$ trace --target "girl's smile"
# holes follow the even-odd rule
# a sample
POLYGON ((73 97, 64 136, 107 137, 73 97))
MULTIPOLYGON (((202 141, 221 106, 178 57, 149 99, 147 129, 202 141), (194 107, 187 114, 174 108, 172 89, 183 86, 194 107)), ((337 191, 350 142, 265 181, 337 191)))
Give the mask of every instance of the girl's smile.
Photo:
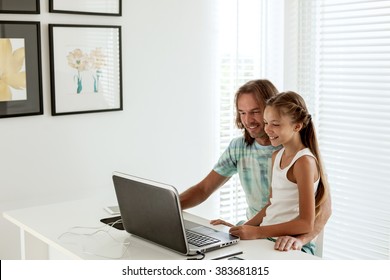
POLYGON ((296 129, 297 125, 293 123, 290 117, 285 115, 280 114, 276 109, 271 106, 267 106, 264 111, 264 129, 268 136, 273 146, 286 145, 291 141, 295 140, 295 136, 299 136, 299 132, 297 135, 298 130, 296 129))

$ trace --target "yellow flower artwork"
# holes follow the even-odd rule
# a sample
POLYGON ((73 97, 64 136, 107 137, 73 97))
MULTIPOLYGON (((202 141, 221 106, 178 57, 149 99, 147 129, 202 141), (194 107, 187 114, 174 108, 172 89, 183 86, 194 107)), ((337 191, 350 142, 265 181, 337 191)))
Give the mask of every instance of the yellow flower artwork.
POLYGON ((0 38, 0 101, 10 101, 14 100, 27 99, 25 90, 26 88, 26 72, 24 71, 25 61, 25 47, 20 47, 13 50, 13 42, 20 44, 22 42, 24 46, 24 39, 8 39, 0 38), (16 92, 20 90, 24 90, 21 96, 15 97, 16 92))

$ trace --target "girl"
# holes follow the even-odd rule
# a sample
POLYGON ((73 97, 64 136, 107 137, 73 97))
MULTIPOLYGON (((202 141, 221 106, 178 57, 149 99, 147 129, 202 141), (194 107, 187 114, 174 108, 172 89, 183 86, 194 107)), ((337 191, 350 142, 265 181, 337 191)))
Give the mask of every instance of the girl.
MULTIPOLYGON (((231 227, 230 233, 244 239, 270 238, 285 235, 297 235, 307 233, 313 230, 314 221, 320 210, 321 206, 327 197, 328 185, 319 151, 316 134, 312 120, 302 97, 293 91, 278 94, 267 101, 264 116, 265 130, 273 146, 282 146, 281 150, 274 152, 272 159, 272 172, 271 195, 269 203, 255 216, 243 225, 231 227)), ((214 221, 213 224, 225 223, 221 221, 214 221)), ((307 244, 307 247, 312 248, 314 244, 307 244)))

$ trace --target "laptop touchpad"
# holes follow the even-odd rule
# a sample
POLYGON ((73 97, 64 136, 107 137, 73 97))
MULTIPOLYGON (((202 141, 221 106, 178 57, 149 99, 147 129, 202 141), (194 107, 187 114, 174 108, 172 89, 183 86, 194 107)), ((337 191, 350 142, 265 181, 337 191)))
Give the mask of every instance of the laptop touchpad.
POLYGON ((209 234, 218 232, 218 230, 215 230, 211 228, 194 223, 190 221, 185 220, 184 223, 185 223, 185 227, 186 229, 194 231, 199 233, 206 234, 206 235, 209 234))

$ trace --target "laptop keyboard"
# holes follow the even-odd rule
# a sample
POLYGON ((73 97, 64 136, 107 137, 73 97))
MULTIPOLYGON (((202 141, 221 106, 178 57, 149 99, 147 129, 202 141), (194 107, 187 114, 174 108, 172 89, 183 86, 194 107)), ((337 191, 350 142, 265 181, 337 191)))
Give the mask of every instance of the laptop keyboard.
POLYGON ((192 245, 199 247, 219 242, 220 240, 209 236, 203 235, 193 231, 189 230, 186 229, 186 234, 188 242, 189 243, 192 245))

